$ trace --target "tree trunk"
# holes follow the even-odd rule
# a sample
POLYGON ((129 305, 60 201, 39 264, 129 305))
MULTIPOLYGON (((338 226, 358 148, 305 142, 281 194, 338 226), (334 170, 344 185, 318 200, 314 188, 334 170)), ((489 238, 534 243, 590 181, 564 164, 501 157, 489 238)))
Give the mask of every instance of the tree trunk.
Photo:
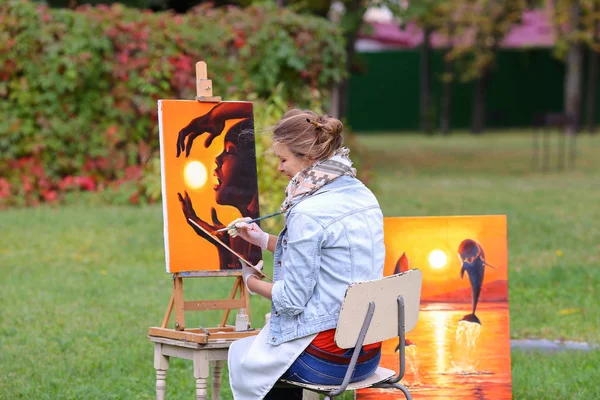
POLYGON ((451 22, 448 25, 448 29, 449 47, 444 56, 444 77, 441 103, 440 126, 441 135, 445 136, 449 135, 451 131, 451 115, 452 93, 452 84, 453 62, 447 58, 453 46, 454 26, 451 22))
POLYGON ((354 0, 346 4, 346 11, 344 17, 348 19, 348 22, 344 25, 348 27, 344 35, 346 42, 346 69, 348 77, 341 81, 338 86, 339 106, 338 113, 339 118, 343 118, 347 116, 348 110, 349 84, 349 80, 352 70, 353 61, 355 53, 355 45, 359 30, 361 29, 363 19, 366 9, 361 0, 354 0))
POLYGON ((589 75, 587 87, 587 108, 586 112, 587 122, 587 129, 590 134, 594 134, 596 130, 596 107, 597 93, 598 71, 597 72, 598 64, 598 54, 594 51, 590 49, 588 72, 589 70, 589 75))
POLYGON ((420 74, 421 83, 420 98, 421 102, 420 106, 421 112, 421 127, 425 134, 433 134, 433 127, 431 103, 431 39, 430 41, 432 30, 425 26, 423 33, 424 33, 423 40, 421 47, 420 74))
POLYGON ((485 69, 479 78, 474 81, 473 92, 472 119, 471 133, 476 134, 482 134, 485 129, 486 111, 485 103, 486 103, 487 84, 489 79, 490 69, 485 69))
POLYGON ((338 113, 340 109, 339 100, 340 102, 340 91, 339 84, 334 84, 331 86, 331 90, 329 104, 329 108, 327 111, 328 114, 335 118, 340 118, 339 114, 338 113))
MULTIPOLYGON (((587 129, 590 134, 596 134, 596 111, 597 97, 598 69, 598 54, 592 46, 590 46, 589 65, 588 64, 589 77, 587 87, 587 129)), ((600 41, 600 23, 595 21, 593 31, 593 43, 596 44, 600 41)), ((600 4, 594 0, 592 11, 595 16, 600 10, 600 4)))
MULTIPOLYGON (((444 136, 450 135, 451 131, 451 111, 452 89, 452 80, 448 80, 443 83, 442 101, 441 104, 440 126, 441 134, 444 136)), ((452 70, 452 63, 447 61, 445 63, 445 74, 452 70)))
POLYGON ((352 66, 352 60, 355 52, 353 46, 354 46, 355 36, 353 40, 348 36, 346 36, 347 43, 352 43, 352 45, 346 45, 346 54, 347 58, 346 63, 346 69, 348 76, 341 81, 338 85, 337 92, 338 99, 337 104, 338 106, 337 115, 339 119, 346 117, 348 112, 349 84, 352 66))
MULTIPOLYGON (((582 47, 580 42, 574 42, 569 45, 567 56, 566 72, 565 76, 564 113, 568 115, 573 119, 574 123, 569 125, 568 134, 573 134, 580 129, 581 103, 582 67, 582 47)), ((571 27, 579 27, 580 8, 578 0, 574 0, 571 9, 571 27)))

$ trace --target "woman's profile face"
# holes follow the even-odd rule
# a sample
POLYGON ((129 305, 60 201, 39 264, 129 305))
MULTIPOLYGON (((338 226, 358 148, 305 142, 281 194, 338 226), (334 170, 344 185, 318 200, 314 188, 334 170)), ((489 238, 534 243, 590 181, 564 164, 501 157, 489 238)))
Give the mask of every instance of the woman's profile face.
POLYGON ((240 167, 240 157, 237 146, 231 141, 225 140, 223 152, 215 159, 217 166, 214 172, 214 174, 218 181, 214 188, 216 196, 216 202, 219 204, 227 204, 229 200, 228 195, 232 188, 239 188, 243 183, 239 180, 240 175, 239 171, 240 167))
POLYGON ((273 146, 274 151, 279 160, 278 171, 286 175, 290 180, 299 172, 305 167, 307 166, 307 162, 303 159, 296 156, 290 151, 287 145, 275 142, 273 146))
POLYGON ((240 143, 240 140, 248 140, 247 138, 239 139, 244 127, 242 123, 239 123, 230 128, 224 139, 224 145, 223 152, 215 158, 216 168, 213 174, 217 179, 217 183, 214 187, 216 202, 221 205, 229 205, 237 207, 246 207, 253 197, 257 192, 256 171, 256 167, 253 155, 249 153, 249 143, 244 142, 240 143))

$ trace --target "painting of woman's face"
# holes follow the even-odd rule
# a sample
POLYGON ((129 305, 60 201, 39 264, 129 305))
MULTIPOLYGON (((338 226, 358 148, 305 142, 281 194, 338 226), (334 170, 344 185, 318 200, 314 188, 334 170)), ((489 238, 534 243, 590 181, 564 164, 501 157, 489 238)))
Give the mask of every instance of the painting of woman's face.
POLYGON ((252 104, 248 102, 227 102, 215 103, 180 100, 159 100, 159 122, 163 210, 167 272, 228 270, 240 268, 238 260, 226 247, 227 246, 255 265, 261 258, 261 249, 241 239, 229 238, 226 232, 217 232, 224 224, 240 217, 256 218, 259 214, 258 193, 255 152, 253 112, 252 104), (226 246, 213 240, 215 235, 226 246))
POLYGON ((222 205, 227 203, 231 195, 234 195, 233 191, 242 186, 242 182, 240 182, 240 166, 242 166, 237 146, 232 141, 225 141, 223 151, 215 160, 217 166, 214 172, 214 175, 217 179, 217 183, 214 187, 217 203, 222 205))
POLYGON ((215 159, 216 167, 213 175, 217 178, 217 183, 214 187, 216 200, 217 203, 223 205, 233 205, 245 200, 249 200, 256 191, 256 173, 253 160, 244 140, 240 140, 242 135, 249 135, 243 131, 243 124, 239 123, 231 127, 225 136, 223 152, 215 159))

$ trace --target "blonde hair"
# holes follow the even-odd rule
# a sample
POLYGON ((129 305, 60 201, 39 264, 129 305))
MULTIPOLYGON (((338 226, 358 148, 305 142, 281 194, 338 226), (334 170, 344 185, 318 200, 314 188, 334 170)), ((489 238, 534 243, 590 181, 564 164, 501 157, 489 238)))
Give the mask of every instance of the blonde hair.
POLYGON ((309 160, 324 160, 328 158, 338 149, 343 145, 343 125, 341 121, 329 115, 320 116, 312 111, 308 110, 292 109, 285 113, 274 128, 273 139, 274 143, 282 144, 287 146, 291 153, 297 157, 309 160))

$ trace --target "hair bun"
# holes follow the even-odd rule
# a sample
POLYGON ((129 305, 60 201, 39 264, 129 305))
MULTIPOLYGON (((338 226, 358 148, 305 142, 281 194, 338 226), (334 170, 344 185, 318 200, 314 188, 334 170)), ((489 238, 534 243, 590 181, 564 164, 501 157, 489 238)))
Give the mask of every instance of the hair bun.
POLYGON ((323 130, 333 137, 337 137, 343 135, 344 128, 343 124, 340 120, 329 115, 326 115, 320 118, 323 120, 323 130))

